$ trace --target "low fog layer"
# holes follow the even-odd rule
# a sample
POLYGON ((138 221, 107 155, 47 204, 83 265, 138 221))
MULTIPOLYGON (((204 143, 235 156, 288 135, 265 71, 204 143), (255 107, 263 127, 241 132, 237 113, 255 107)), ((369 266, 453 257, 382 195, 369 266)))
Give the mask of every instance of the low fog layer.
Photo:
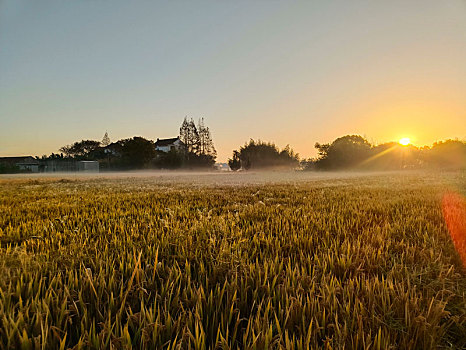
POLYGON ((128 184, 135 180, 139 180, 143 182, 152 182, 155 184, 185 184, 215 186, 234 185, 288 184, 318 181, 330 181, 359 178, 397 176, 407 175, 411 176, 422 173, 425 175, 426 171, 361 172, 316 172, 294 171, 261 171, 229 172, 163 171, 135 171, 133 172, 78 173, 49 173, 27 174, 18 174, 0 175, 0 180, 33 180, 44 181, 48 180, 79 181, 99 181, 112 180, 128 181, 128 184))

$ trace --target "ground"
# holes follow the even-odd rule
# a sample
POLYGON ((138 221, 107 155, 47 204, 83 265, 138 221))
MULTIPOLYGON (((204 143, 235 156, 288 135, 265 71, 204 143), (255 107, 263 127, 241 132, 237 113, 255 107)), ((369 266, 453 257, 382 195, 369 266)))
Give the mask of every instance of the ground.
POLYGON ((447 226, 442 200, 448 193, 463 199, 466 192, 465 173, 294 173, 273 172, 269 173, 154 173, 34 176, 0 176, 0 348, 216 348, 412 348, 466 348, 466 271, 447 226))

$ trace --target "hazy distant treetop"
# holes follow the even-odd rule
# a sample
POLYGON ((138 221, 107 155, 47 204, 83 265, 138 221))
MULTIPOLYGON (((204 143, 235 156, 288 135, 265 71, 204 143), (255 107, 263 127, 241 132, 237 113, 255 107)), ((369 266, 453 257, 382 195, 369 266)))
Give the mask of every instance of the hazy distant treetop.
POLYGON ((105 132, 105 133, 101 142, 102 143, 100 143, 102 147, 108 147, 106 146, 110 145, 111 141, 109 137, 107 132, 105 132))
POLYGON ((466 169, 466 142, 458 140, 450 140, 440 141, 433 144, 432 148, 425 150, 425 155, 424 160, 430 165, 435 167, 452 168, 459 168, 466 169))

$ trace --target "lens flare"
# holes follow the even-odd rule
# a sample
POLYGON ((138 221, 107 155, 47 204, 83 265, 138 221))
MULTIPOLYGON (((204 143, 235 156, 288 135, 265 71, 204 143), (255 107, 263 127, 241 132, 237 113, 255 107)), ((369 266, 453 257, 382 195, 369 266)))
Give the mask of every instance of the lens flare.
POLYGON ((444 194, 442 201, 442 209, 443 215, 456 250, 461 258, 464 267, 466 268, 466 202, 464 197, 460 194, 452 192, 444 194))

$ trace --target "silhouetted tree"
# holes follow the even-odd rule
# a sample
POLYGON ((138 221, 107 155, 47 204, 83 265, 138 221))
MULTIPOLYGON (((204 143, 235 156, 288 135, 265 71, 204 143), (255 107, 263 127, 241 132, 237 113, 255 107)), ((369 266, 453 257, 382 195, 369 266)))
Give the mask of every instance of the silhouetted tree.
POLYGON ((199 133, 193 119, 188 120, 186 116, 180 128, 180 140, 184 143, 187 153, 189 159, 189 154, 198 154, 199 150, 199 133))
POLYGON ((184 152, 178 150, 174 148, 167 152, 158 151, 153 163, 155 168, 164 169, 174 169, 181 168, 184 164, 185 157, 184 152))
POLYGON ((59 150, 67 156, 77 158, 84 158, 100 147, 100 142, 92 140, 82 140, 71 145, 67 145, 60 148, 59 150))
POLYGON ((432 167, 444 169, 466 169, 466 142, 458 140, 450 140, 435 142, 431 148, 426 148, 422 150, 422 159, 428 167, 432 167))
POLYGON ((315 147, 318 151, 319 156, 316 162, 316 167, 319 169, 343 169, 355 167, 371 156, 371 145, 366 139, 358 135, 347 135, 337 139, 331 144, 322 144, 316 143, 315 147))
POLYGON ((330 144, 324 144, 316 143, 315 146, 318 152, 318 158, 308 161, 305 165, 305 169, 337 170, 344 169, 375 170, 388 170, 418 168, 422 166, 421 151, 413 145, 403 146, 396 142, 391 142, 373 146, 364 138, 358 135, 347 135, 337 139, 330 144))
POLYGON ((127 139, 119 140, 118 143, 121 148, 121 165, 123 168, 138 169, 148 166, 155 156, 155 150, 153 141, 140 137, 135 137, 127 139))
POLYGON ((209 128, 205 126, 203 118, 199 120, 198 126, 195 125, 193 118, 189 119, 185 117, 180 128, 180 140, 184 143, 186 152, 185 153, 186 165, 190 167, 211 167, 214 165, 216 156, 216 151, 214 146, 212 140, 209 128))
POLYGON ((239 151, 233 151, 233 159, 230 160, 233 167, 237 168, 238 157, 242 168, 246 170, 252 168, 256 169, 261 168, 276 167, 293 168, 299 165, 299 156, 288 146, 281 151, 277 148, 276 144, 259 141, 255 142, 252 138, 248 143, 241 147, 239 151))
POLYGON ((204 118, 199 119, 197 130, 198 128, 199 142, 199 148, 198 146, 199 151, 199 155, 209 156, 215 159, 217 154, 214 146, 209 128, 205 126, 204 122, 204 118))
POLYGON ((232 171, 236 171, 240 169, 241 168, 240 153, 236 150, 234 150, 232 159, 228 159, 228 164, 230 168, 232 171))
POLYGON ((321 144, 317 142, 315 144, 315 148, 317 149, 318 153, 318 155, 320 159, 325 158, 327 157, 329 148, 330 148, 330 144, 321 144))

